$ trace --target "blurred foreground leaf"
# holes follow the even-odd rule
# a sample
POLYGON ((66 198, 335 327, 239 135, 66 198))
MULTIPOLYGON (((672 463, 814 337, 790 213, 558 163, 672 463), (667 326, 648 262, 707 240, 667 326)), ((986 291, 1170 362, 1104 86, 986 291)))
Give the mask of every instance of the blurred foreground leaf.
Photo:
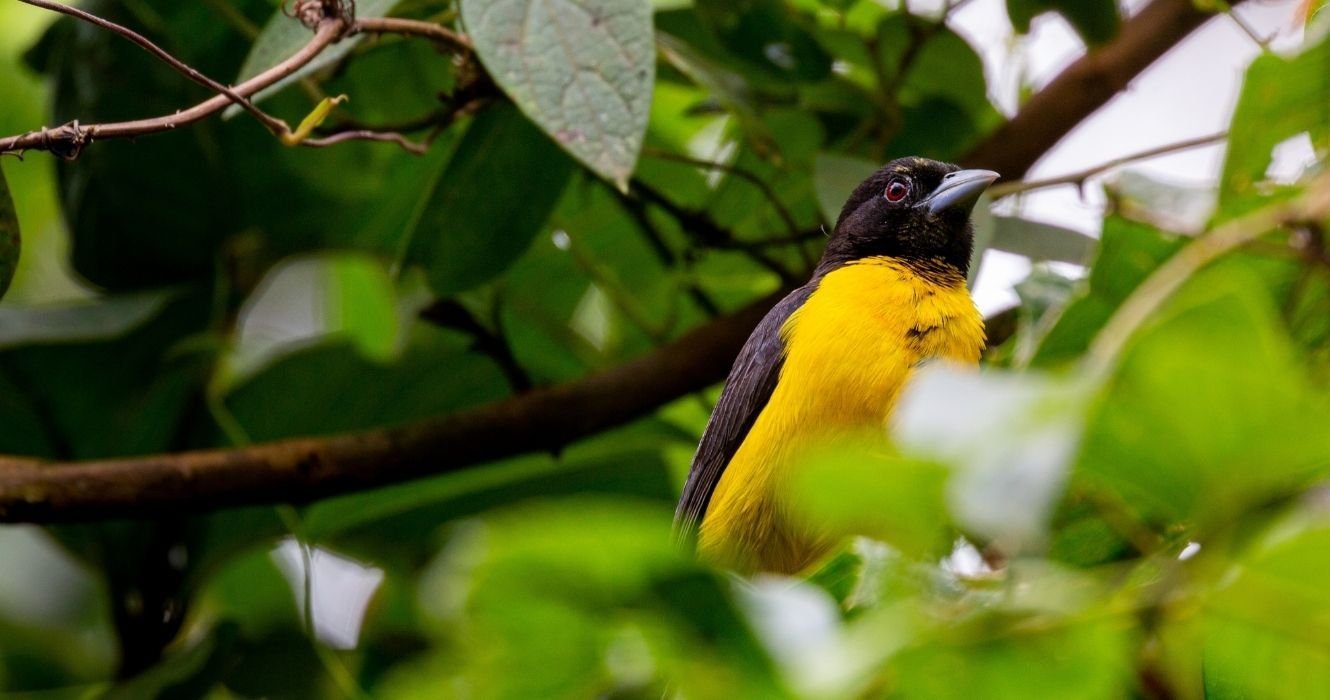
POLYGON ((1148 518, 1216 525, 1262 500, 1287 494, 1330 469, 1330 433, 1322 428, 1330 419, 1330 403, 1309 385, 1261 282, 1237 263, 1202 272, 1128 348, 1117 375, 1103 391, 1091 416, 1077 468, 1095 481, 1109 487, 1148 518))

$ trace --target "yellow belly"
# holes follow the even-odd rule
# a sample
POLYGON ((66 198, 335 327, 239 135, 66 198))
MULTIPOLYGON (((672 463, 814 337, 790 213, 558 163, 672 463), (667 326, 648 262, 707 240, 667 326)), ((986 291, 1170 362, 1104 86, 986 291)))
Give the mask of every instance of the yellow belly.
POLYGON ((799 572, 820 557, 830 544, 790 526, 777 497, 782 476, 804 447, 839 434, 883 426, 905 381, 919 363, 936 357, 971 364, 977 363, 984 344, 983 322, 959 274, 922 276, 896 260, 871 257, 827 273, 809 299, 786 322, 781 330, 787 353, 778 383, 769 401, 724 472, 711 499, 699 532, 698 551, 713 561, 745 571, 799 572))

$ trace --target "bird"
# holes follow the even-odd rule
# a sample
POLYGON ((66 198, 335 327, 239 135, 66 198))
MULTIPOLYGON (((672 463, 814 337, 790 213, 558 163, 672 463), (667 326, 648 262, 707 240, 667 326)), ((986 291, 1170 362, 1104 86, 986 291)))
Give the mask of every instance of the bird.
POLYGON ((976 365, 986 342, 983 320, 967 288, 967 276, 973 249, 972 208, 998 174, 917 157, 904 157, 886 163, 856 187, 845 202, 821 258, 808 281, 778 302, 756 327, 738 354, 699 442, 675 514, 675 531, 694 544, 700 558, 740 573, 799 574, 815 563, 835 544, 787 512, 781 489, 799 460, 800 449, 831 436, 878 427, 884 430, 901 388, 919 365, 937 359, 976 365))

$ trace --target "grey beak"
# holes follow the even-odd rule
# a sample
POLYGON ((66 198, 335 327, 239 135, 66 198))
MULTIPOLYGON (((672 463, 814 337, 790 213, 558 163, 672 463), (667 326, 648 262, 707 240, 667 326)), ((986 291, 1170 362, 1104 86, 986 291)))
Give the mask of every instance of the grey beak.
POLYGON ((932 194, 920 204, 936 215, 947 210, 963 210, 966 214, 970 211, 981 195, 1001 175, 990 170, 972 169, 952 172, 943 178, 942 182, 932 194))

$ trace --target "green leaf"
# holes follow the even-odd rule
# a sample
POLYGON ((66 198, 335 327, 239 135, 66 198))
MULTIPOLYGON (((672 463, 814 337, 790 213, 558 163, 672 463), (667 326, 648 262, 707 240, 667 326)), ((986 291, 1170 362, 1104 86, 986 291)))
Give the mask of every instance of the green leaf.
POLYGON ((18 221, 3 171, 0 171, 0 298, 3 298, 9 287, 17 268, 21 246, 21 241, 18 221))
POLYGON ((791 474, 784 496, 789 517, 834 538, 863 535, 883 540, 912 555, 923 556, 942 554, 950 540, 944 493, 948 470, 939 464, 902 458, 888 454, 879 436, 876 447, 869 441, 834 442, 812 451, 791 474))
POLYGON ((58 305, 36 306, 0 306, 0 349, 29 345, 85 342, 114 339, 131 331, 145 323, 159 314, 174 295, 170 292, 159 291, 103 297, 92 300, 58 305))
POLYGON ((816 81, 825 78, 831 70, 831 59, 811 35, 802 28, 782 0, 699 0, 695 5, 697 15, 705 27, 728 52, 744 66, 772 81, 816 81))
POLYGON ((1310 132, 1313 143, 1318 149, 1324 149, 1330 136, 1330 58, 1330 40, 1324 40, 1297 56, 1289 58, 1267 53, 1257 58, 1248 69, 1229 130, 1228 151, 1220 182, 1220 199, 1225 201, 1254 192, 1254 187, 1264 180, 1274 147, 1284 140, 1304 132, 1310 132))
POLYGON ((256 373, 279 358, 319 342, 347 341, 364 357, 382 364, 394 360, 405 341, 404 331, 416 309, 401 302, 385 264, 377 258, 358 252, 330 252, 288 260, 270 270, 248 301, 237 325, 234 345, 223 358, 211 388, 222 392, 256 373))
POLYGON ((647 126, 655 66, 651 3, 643 0, 464 0, 461 4, 462 19, 488 72, 525 114, 573 156, 596 173, 625 190, 634 168, 647 126))
POLYGON ((1088 346, 1093 337, 1127 296, 1154 270, 1182 246, 1183 240, 1163 233, 1148 225, 1116 217, 1105 219, 1097 254, 1084 289, 1065 309, 1039 345, 1031 364, 1046 366, 1064 362, 1081 354, 1088 346))
POLYGON ((1110 488, 1134 509, 1156 520, 1197 522, 1203 525, 1225 522, 1246 507, 1297 488, 1330 469, 1330 434, 1322 428, 1330 421, 1330 404, 1308 384, 1262 281, 1237 259, 1198 275, 1127 349, 1118 373, 1103 390, 1089 421, 1077 468, 1090 482, 1110 488))
MULTIPOLYGON (((296 53, 312 39, 313 33, 296 18, 288 15, 283 5, 274 12, 251 48, 237 76, 236 83, 245 81, 280 63, 296 53)), ((292 73, 253 96, 252 101, 257 103, 277 93, 299 80, 338 63, 364 38, 363 34, 345 38, 322 51, 318 56, 292 73)), ((356 0, 355 13, 358 18, 376 18, 388 15, 400 0, 356 0)), ((241 107, 233 105, 224 110, 224 118, 234 117, 241 112, 241 107)))
POLYGON ((990 247, 1028 257, 1033 261, 1055 261, 1085 265, 1098 244, 1097 239, 1063 227, 1011 216, 995 216, 993 237, 990 247))
POLYGON ((1330 560, 1324 555, 1330 545, 1330 526, 1318 514, 1297 514, 1281 519, 1260 536, 1254 545, 1227 569, 1224 582, 1206 602, 1204 621, 1203 666, 1205 697, 1225 699, 1251 697, 1291 699, 1314 696, 1330 685, 1330 657, 1325 648, 1330 639, 1330 596, 1324 583, 1330 575, 1330 560))
POLYGON ((1087 43, 1092 46, 1104 43, 1117 34, 1121 21, 1115 0, 1007 0, 1008 13, 1014 27, 1020 34, 1029 33, 1032 18, 1047 11, 1055 11, 1064 16, 1087 43))
POLYGON ((488 108, 478 115, 432 188, 426 190, 423 210, 410 228, 410 243, 405 263, 424 267, 430 286, 440 297, 475 287, 499 275, 520 257, 543 227, 565 187, 573 164, 517 110, 504 103, 488 108))
POLYGON ((897 675, 897 697, 937 700, 981 697, 994 700, 1021 700, 1032 697, 1090 700, 1128 696, 1134 682, 1128 638, 1121 622, 1099 616, 1010 619, 992 613, 947 630, 943 639, 904 652, 893 659, 891 668, 897 675))

